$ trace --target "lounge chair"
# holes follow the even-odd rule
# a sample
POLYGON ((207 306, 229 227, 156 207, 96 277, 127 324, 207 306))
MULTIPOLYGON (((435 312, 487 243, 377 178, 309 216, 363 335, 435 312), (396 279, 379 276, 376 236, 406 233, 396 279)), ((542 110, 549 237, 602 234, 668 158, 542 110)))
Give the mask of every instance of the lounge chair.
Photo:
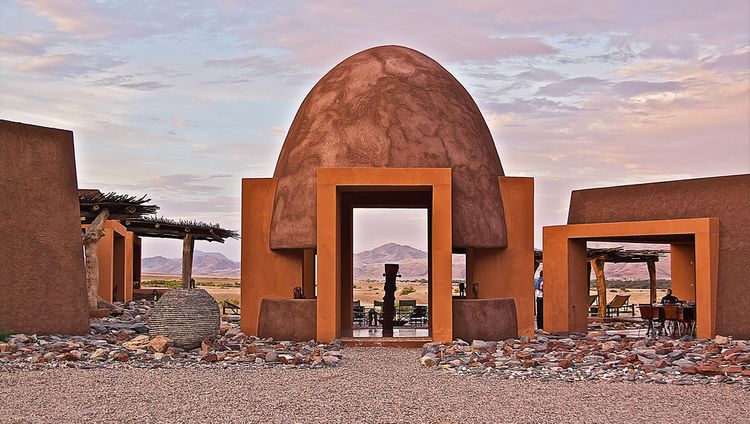
POLYGON ((615 311, 618 317, 621 311, 628 312, 626 311, 630 310, 631 316, 634 316, 635 305, 629 304, 630 295, 616 295, 607 305, 607 316, 611 316, 611 312, 615 311))

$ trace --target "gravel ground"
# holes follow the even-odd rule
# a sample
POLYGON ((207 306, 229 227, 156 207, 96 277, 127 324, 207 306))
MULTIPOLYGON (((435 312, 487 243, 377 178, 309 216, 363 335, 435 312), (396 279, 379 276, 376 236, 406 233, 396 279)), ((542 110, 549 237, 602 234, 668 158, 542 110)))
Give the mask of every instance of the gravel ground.
POLYGON ((0 422, 301 422, 351 422, 374 423, 397 422, 613 422, 636 421, 667 422, 746 422, 750 414, 750 394, 732 386, 679 386, 631 383, 576 383, 504 380, 492 377, 460 376, 419 366, 420 349, 374 348, 346 348, 341 366, 318 370, 238 367, 205 369, 138 369, 86 370, 64 369, 0 373, 0 422))

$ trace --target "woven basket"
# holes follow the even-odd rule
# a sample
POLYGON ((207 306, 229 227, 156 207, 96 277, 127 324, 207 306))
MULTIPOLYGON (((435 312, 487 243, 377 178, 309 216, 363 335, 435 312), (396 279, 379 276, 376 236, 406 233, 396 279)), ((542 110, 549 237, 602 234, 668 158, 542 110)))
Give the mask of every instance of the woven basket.
POLYGON ((175 346, 185 349, 192 349, 198 347, 204 339, 212 339, 218 336, 220 327, 220 317, 219 306, 212 296, 202 289, 169 289, 156 303, 149 321, 149 337, 162 336, 168 337, 173 341, 175 346))

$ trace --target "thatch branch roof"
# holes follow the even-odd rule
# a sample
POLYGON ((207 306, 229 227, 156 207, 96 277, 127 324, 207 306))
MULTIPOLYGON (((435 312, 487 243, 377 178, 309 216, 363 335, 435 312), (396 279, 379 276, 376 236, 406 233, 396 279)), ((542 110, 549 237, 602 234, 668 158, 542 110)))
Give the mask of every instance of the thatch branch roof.
POLYGON ((174 220, 162 217, 140 217, 142 218, 128 219, 124 220, 123 223, 127 229, 142 237, 153 237, 182 239, 187 234, 191 234, 195 240, 216 241, 222 243, 228 238, 238 239, 239 235, 237 231, 221 228, 218 224, 214 224, 191 220, 174 220))
POLYGON ((79 195, 80 213, 85 222, 91 222, 105 208, 109 210, 111 219, 120 219, 140 217, 156 213, 159 207, 155 205, 146 205, 152 200, 145 195, 141 197, 133 196, 126 194, 120 194, 113 192, 104 193, 95 189, 79 189, 79 195))
MULTIPOLYGON (((587 260, 601 258, 606 262, 615 263, 642 263, 650 261, 658 262, 660 257, 662 257, 669 253, 669 250, 651 249, 639 249, 627 250, 621 246, 617 247, 597 248, 587 248, 587 260)), ((535 260, 538 262, 543 262, 543 253, 540 249, 535 249, 535 260)))

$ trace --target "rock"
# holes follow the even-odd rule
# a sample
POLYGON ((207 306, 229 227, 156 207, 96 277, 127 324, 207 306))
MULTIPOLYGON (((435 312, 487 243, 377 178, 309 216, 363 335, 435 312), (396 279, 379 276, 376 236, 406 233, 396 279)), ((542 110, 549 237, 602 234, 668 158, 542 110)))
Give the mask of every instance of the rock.
POLYGON ((271 351, 267 353, 265 357, 265 361, 268 363, 273 363, 278 362, 278 355, 275 351, 271 351))
POLYGON ((723 373, 719 368, 713 365, 700 365, 696 367, 697 372, 702 375, 713 376, 718 375, 722 375, 723 373))
POLYGON ((472 349, 482 351, 487 349, 488 347, 488 343, 482 340, 473 340, 471 345, 472 349))
POLYGON ((77 361, 81 359, 82 354, 78 351, 73 350, 62 355, 59 359, 65 361, 77 361))
POLYGON ((422 366, 429 367, 434 367, 437 363, 436 359, 430 356, 422 356, 420 360, 422 366))
POLYGON ((146 335, 139 335, 131 340, 122 344, 122 347, 130 351, 135 351, 141 349, 146 349, 149 344, 149 337, 146 335))
POLYGON ((228 322, 222 321, 220 325, 220 329, 219 330, 221 335, 225 335, 227 331, 228 331, 232 328, 228 322))
POLYGON ((723 370, 724 372, 729 373, 741 373, 744 371, 743 370, 742 366, 738 365, 727 365, 723 370))
POLYGON ((219 358, 217 354, 213 353, 210 353, 206 354, 201 357, 201 361, 207 362, 211 362, 211 363, 220 361, 219 360, 219 358))
POLYGON ((227 330, 225 334, 225 337, 228 338, 232 338, 242 333, 241 329, 239 328, 232 328, 228 330, 227 330))
POLYGON ((251 344, 247 346, 245 350, 247 354, 256 354, 260 352, 260 350, 257 345, 253 344, 251 344))
POLYGON ((172 340, 165 336, 156 336, 149 342, 148 346, 150 351, 158 353, 162 353, 166 352, 168 348, 170 348, 173 344, 172 340))
POLYGON ((166 355, 165 353, 157 352, 155 353, 154 354, 154 360, 158 361, 162 361, 166 355))
POLYGON ((322 358, 324 363, 328 365, 335 365, 339 362, 339 358, 330 355, 326 355, 322 358))
POLYGON ((114 359, 121 362, 125 362, 129 360, 130 358, 128 354, 126 353, 117 353, 114 357, 114 359))
POLYGON ((713 340, 714 343, 723 345, 724 344, 728 344, 729 342, 729 338, 725 336, 718 335, 717 334, 713 340))
POLYGON ((213 341, 209 340, 204 340, 201 342, 201 346, 200 350, 201 354, 205 354, 214 349, 215 348, 215 344, 213 341))
POLYGON ((108 352, 106 349, 100 348, 98 349, 97 349, 90 355, 90 359, 97 361, 102 361, 106 360, 108 356, 108 352))
POLYGON ((574 363, 570 360, 568 359, 564 359, 558 362, 558 366, 562 367, 563 369, 567 369, 571 367, 573 364, 574 363))

